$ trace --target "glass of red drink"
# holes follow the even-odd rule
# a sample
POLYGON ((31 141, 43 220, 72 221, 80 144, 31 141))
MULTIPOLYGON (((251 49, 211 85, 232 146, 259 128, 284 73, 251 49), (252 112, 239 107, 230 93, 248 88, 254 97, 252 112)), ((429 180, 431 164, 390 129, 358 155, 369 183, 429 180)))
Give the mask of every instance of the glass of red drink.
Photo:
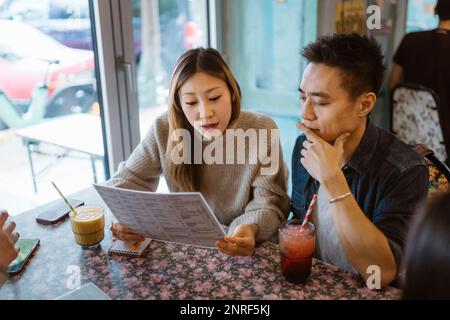
POLYGON ((283 223, 279 229, 279 244, 281 260, 281 271, 287 281, 295 284, 304 283, 309 276, 311 271, 312 261, 312 257, 315 247, 315 226, 309 221, 302 229, 302 220, 295 219, 283 223))

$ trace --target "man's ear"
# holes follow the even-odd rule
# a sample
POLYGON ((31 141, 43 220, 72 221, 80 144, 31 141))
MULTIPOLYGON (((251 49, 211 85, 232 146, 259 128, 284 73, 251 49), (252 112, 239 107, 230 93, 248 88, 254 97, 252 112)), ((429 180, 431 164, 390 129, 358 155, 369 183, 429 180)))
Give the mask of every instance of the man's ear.
POLYGON ((358 99, 359 111, 359 116, 364 117, 368 116, 372 111, 375 106, 377 98, 376 94, 372 92, 362 94, 358 99))

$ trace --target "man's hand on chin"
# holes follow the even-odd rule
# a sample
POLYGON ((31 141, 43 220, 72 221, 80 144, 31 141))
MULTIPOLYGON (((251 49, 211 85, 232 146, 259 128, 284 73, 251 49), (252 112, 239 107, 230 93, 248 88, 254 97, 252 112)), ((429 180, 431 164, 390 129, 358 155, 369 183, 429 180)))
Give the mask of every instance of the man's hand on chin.
POLYGON ((344 160, 344 146, 350 135, 348 132, 341 135, 335 140, 334 144, 330 144, 317 135, 314 131, 306 126, 302 123, 298 121, 297 127, 304 132, 307 138, 303 144, 303 148, 301 152, 302 157, 300 160, 302 164, 311 176, 322 184, 324 184, 336 178, 336 177, 341 171, 344 160))

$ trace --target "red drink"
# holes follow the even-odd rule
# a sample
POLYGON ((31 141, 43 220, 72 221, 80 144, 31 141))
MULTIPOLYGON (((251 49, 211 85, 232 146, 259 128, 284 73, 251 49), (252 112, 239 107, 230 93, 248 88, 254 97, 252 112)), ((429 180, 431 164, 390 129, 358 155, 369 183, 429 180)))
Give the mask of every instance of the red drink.
POLYGON ((279 244, 281 260, 281 270, 286 280, 292 283, 297 284, 305 282, 311 273, 312 257, 315 246, 315 228, 313 224, 309 222, 301 229, 302 220, 291 220, 281 225, 279 229, 279 244))

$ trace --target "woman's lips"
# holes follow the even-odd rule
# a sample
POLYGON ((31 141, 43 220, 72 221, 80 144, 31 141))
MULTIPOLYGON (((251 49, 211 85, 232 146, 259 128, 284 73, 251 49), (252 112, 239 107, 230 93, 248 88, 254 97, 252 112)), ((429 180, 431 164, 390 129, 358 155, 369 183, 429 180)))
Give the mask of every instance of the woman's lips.
POLYGON ((202 125, 202 128, 205 130, 210 130, 215 129, 217 128, 219 123, 211 123, 213 124, 202 125))

